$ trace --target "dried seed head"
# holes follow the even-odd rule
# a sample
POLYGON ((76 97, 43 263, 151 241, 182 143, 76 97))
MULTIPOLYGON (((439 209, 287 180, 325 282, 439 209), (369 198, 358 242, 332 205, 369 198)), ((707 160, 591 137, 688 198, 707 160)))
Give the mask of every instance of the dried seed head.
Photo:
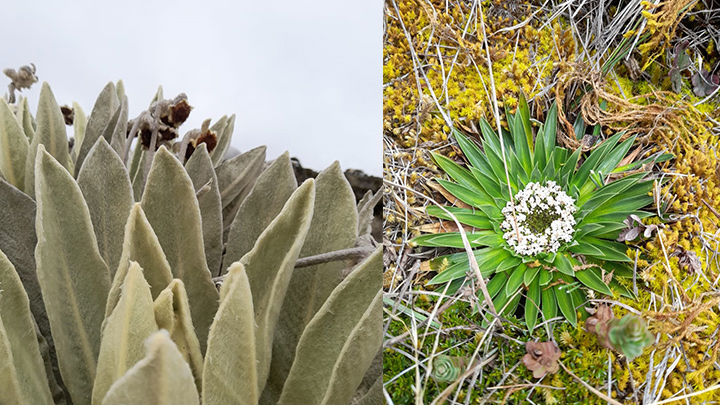
POLYGON ((66 125, 73 125, 74 121, 74 109, 66 105, 64 105, 60 107, 60 108, 63 115, 64 121, 66 125))

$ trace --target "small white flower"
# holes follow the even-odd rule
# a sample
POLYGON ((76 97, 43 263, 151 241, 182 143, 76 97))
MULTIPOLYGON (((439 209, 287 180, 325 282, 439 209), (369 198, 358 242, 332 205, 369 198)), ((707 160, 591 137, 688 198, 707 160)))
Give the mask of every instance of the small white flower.
POLYGON ((574 214, 577 210, 574 204, 574 200, 569 196, 553 181, 548 181, 544 187, 537 183, 530 183, 515 195, 515 206, 509 201, 501 211, 506 218, 501 224, 501 228, 506 231, 503 236, 507 243, 520 255, 533 256, 542 252, 555 253, 563 242, 571 242, 575 224, 574 214), (515 216, 513 219, 513 207, 515 216), (517 231, 514 229, 517 223, 517 231), (520 237, 518 241, 518 232, 520 237))

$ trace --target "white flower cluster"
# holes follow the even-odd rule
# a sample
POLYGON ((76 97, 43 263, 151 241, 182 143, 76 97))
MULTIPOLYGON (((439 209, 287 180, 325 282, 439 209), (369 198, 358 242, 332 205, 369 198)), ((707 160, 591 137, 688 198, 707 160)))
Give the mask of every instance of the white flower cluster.
POLYGON ((562 242, 571 242, 576 222, 573 216, 577 209, 574 204, 574 200, 552 181, 548 181, 544 187, 537 183, 530 183, 522 190, 515 195, 515 211, 516 219, 513 219, 513 206, 509 200, 502 212, 505 216, 505 220, 500 227, 507 232, 503 236, 506 241, 520 255, 533 256, 541 252, 556 253, 562 242), (514 226, 516 220, 519 233, 520 241, 514 226))

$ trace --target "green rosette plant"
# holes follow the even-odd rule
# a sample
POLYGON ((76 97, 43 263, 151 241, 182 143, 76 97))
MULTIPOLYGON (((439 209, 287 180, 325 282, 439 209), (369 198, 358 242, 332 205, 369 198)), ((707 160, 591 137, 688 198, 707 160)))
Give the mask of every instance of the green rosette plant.
MULTIPOLYGON (((574 325, 577 321, 577 311, 587 300, 580 286, 612 297, 616 293, 632 298, 632 293, 615 278, 632 276, 625 245, 616 241, 628 215, 646 218, 653 213, 641 210, 654 202, 651 193, 654 183, 641 168, 646 163, 668 160, 672 155, 658 153, 633 163, 620 165, 634 143, 634 135, 621 142, 622 132, 611 136, 585 156, 580 147, 574 152, 556 145, 557 108, 554 104, 547 114, 547 121, 534 133, 526 98, 521 94, 516 115, 506 112, 509 131, 501 131, 502 141, 486 120, 480 120, 481 147, 458 131, 453 133, 468 162, 466 168, 443 155, 432 154, 436 163, 452 180, 436 179, 442 187, 471 208, 428 206, 425 213, 443 220, 456 219, 471 230, 466 233, 483 277, 490 279, 486 286, 500 315, 515 313, 525 289, 524 318, 530 331, 536 324, 540 310, 546 320, 561 315, 574 325)), ((428 284, 451 283, 447 291, 451 293, 462 286, 469 268, 469 256, 464 251, 431 259, 431 267, 439 273, 428 284)), ((418 246, 462 248, 463 244, 459 231, 416 236, 411 242, 418 246)), ((585 123, 579 118, 575 126, 578 138, 585 132, 585 123)), ((593 135, 600 136, 600 126, 595 126, 593 135)))
POLYGON ((649 346, 655 339, 654 335, 648 331, 645 321, 639 316, 632 314, 628 314, 620 319, 613 319, 607 333, 608 338, 612 346, 624 355, 631 361, 642 354, 645 347, 649 346))

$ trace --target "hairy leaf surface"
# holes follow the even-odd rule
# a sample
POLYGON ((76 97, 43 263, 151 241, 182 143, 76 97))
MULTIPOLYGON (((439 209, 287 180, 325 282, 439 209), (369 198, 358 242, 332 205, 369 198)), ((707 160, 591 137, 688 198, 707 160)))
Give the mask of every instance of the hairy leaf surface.
POLYGON ((118 380, 112 386, 102 401, 102 405, 152 404, 157 405, 199 405, 199 396, 194 384, 192 375, 189 367, 165 330, 160 330, 152 335, 146 342, 147 355, 130 369, 118 380))
POLYGON ((255 315, 249 281, 243 265, 238 262, 230 267, 221 292, 221 303, 210 332, 203 372, 202 402, 207 405, 238 404, 254 405, 258 403, 258 384, 255 330, 255 315))
POLYGON ((0 403, 7 404, 29 405, 42 403, 49 404, 53 403, 48 381, 38 343, 34 338, 35 334, 35 328, 30 309, 28 297, 18 276, 12 264, 4 253, 0 250, 0 360, 0 403))
POLYGON ((100 137, 90 151, 83 166, 78 174, 77 182, 87 203, 98 244, 99 250, 110 271, 111 279, 117 269, 122 251, 122 243, 128 215, 133 203, 132 191, 130 181, 121 159, 104 138, 100 137))
POLYGON ((150 287, 143 277, 142 269, 136 262, 132 262, 122 287, 122 293, 119 301, 112 313, 108 318, 103 331, 96 376, 93 389, 93 403, 100 403, 111 386, 117 380, 129 369, 144 357, 144 341, 157 331, 153 309, 153 303, 150 292, 150 287))
POLYGON ((272 163, 260 176, 249 194, 241 204, 238 212, 230 228, 223 267, 223 272, 226 272, 230 265, 239 260, 253 248, 258 238, 271 222, 281 211, 286 202, 297 186, 289 155, 287 151, 272 163))
POLYGON ((38 240, 35 254, 37 265, 37 273, 53 335, 61 374, 75 404, 89 404, 99 351, 101 326, 104 318, 103 309, 107 300, 110 281, 108 269, 99 253, 88 209, 80 189, 66 169, 45 150, 43 146, 39 146, 36 167, 36 185, 37 207, 36 233, 44 236, 38 240))
POLYGON ((211 275, 205 258, 200 211, 192 183, 182 165, 165 147, 161 147, 156 154, 153 161, 142 200, 142 207, 165 253, 174 277, 182 280, 187 290, 193 320, 201 347, 204 352, 210 325, 218 306, 218 293, 211 279, 211 275))

